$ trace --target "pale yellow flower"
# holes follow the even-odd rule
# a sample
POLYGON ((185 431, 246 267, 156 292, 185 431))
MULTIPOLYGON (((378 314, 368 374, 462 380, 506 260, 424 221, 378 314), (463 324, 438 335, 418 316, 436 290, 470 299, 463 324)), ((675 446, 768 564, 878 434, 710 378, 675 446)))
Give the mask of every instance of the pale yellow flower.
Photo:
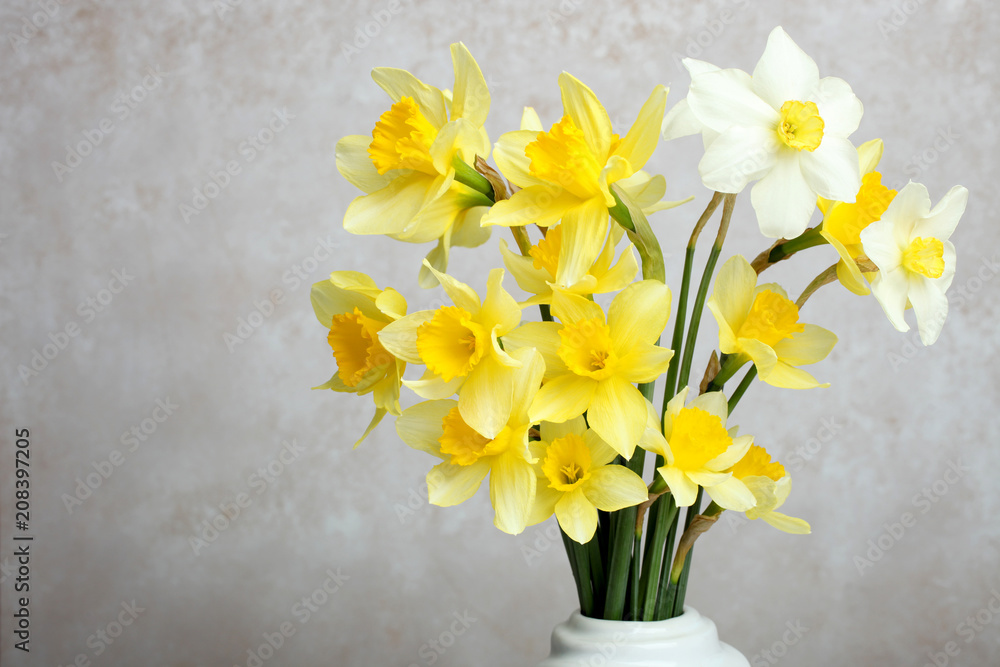
POLYGON ((745 258, 738 255, 729 259, 719 271, 713 292, 707 304, 718 323, 721 353, 737 356, 738 361, 752 360, 756 367, 761 380, 775 386, 788 388, 803 389, 821 386, 813 376, 797 367, 817 362, 827 357, 838 339, 832 332, 818 326, 799 322, 798 309, 779 285, 772 283, 757 285, 757 274, 745 258))
POLYGON ((315 314, 320 323, 329 330, 328 338, 338 369, 328 382, 316 388, 361 395, 372 393, 377 410, 367 429, 354 446, 358 446, 387 413, 400 414, 399 397, 401 380, 406 363, 389 353, 380 343, 378 333, 387 325, 406 315, 406 300, 394 288, 380 290, 371 278, 361 273, 350 271, 339 271, 331 274, 330 280, 318 282, 312 286, 311 299, 315 314))
POLYGON ((744 456, 730 471, 734 478, 741 480, 753 494, 756 501, 755 506, 745 511, 748 519, 761 519, 776 528, 785 532, 795 534, 807 534, 812 531, 807 521, 789 516, 776 511, 786 500, 791 490, 791 478, 780 463, 772 460, 767 451, 756 445, 752 445, 744 456))

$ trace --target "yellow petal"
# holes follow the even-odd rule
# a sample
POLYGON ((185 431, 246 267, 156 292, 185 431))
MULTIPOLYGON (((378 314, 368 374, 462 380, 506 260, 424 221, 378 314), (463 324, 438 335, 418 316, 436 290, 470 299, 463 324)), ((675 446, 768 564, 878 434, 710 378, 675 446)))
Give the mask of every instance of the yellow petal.
POLYGON ((444 418, 457 403, 453 400, 437 400, 422 402, 404 410, 396 422, 396 431, 405 444, 416 450, 423 451, 439 458, 445 458, 441 453, 439 440, 443 434, 442 426, 444 418))
POLYGON ((379 341, 390 354, 409 363, 420 364, 424 363, 417 352, 416 340, 418 327, 433 317, 435 311, 426 310, 413 313, 388 324, 378 332, 379 341))
POLYGON ((419 107, 422 114, 437 128, 442 127, 448 120, 444 95, 440 89, 425 84, 410 73, 404 70, 395 68, 379 67, 372 70, 372 78, 391 98, 394 102, 398 102, 404 97, 412 97, 419 107))
POLYGON ((500 249, 506 268, 514 277, 520 288, 526 292, 537 295, 546 294, 551 299, 551 287, 547 284, 548 274, 544 269, 534 269, 534 261, 531 257, 527 257, 515 253, 510 250, 505 240, 501 239, 500 244, 500 249))
POLYGON ((612 138, 612 125, 606 110, 591 89, 567 72, 562 72, 558 79, 564 110, 578 128, 583 131, 586 141, 596 157, 602 159, 609 155, 612 138))
POLYGON ((498 225, 510 227, 534 224, 544 227, 556 224, 572 208, 581 205, 581 200, 573 194, 554 186, 546 185, 531 185, 515 193, 511 198, 497 202, 483 218, 482 225, 498 225))
POLYGON ((467 285, 449 275, 438 272, 433 267, 429 267, 432 272, 439 280, 445 292, 455 305, 467 311, 474 316, 478 314, 481 308, 481 303, 478 294, 467 285))
POLYGON ((795 366, 808 365, 825 359, 832 350, 838 340, 837 336, 831 331, 813 324, 806 324, 803 332, 796 334, 791 339, 784 339, 775 345, 774 350, 780 361, 795 366))
POLYGON ((564 422, 542 422, 539 427, 540 435, 543 442, 550 443, 556 439, 564 437, 573 434, 582 436, 588 432, 585 418, 582 415, 568 420, 564 422))
POLYGON ((584 422, 584 429, 575 432, 582 433, 591 456, 591 462, 593 466, 603 466, 608 464, 618 456, 618 453, 609 445, 594 431, 586 428, 586 424, 584 422))
POLYGON ((510 355, 521 365, 514 370, 512 384, 512 401, 510 423, 524 425, 530 424, 528 413, 532 402, 541 384, 545 369, 545 365, 541 354, 533 348, 525 348, 514 352, 510 355))
POLYGON ((555 506, 555 513, 560 526, 569 537, 580 544, 586 544, 592 539, 596 531, 598 520, 597 508, 587 499, 581 488, 576 488, 564 494, 555 506))
POLYGON ((635 170, 631 164, 624 158, 620 156, 614 155, 609 158, 607 163, 601 171, 599 178, 599 186, 604 199, 604 203, 606 207, 610 208, 614 207, 616 203, 614 198, 610 191, 610 186, 625 178, 632 175, 635 170))
POLYGON ((718 417, 724 426, 728 419, 728 403, 724 394, 719 391, 702 393, 692 400, 688 407, 698 408, 718 417))
POLYGON ((455 75, 455 80, 452 94, 451 119, 464 118, 481 127, 485 123, 490 106, 490 95, 486 82, 478 65, 473 57, 464 44, 459 42, 451 45, 451 54, 455 75))
POLYGON ((418 284, 425 289, 432 289, 440 284, 435 272, 440 273, 446 273, 449 259, 451 230, 447 229, 438 241, 437 245, 427 254, 421 266, 418 276, 418 284))
POLYGON ((753 507, 757 501, 754 496, 742 481, 735 478, 730 478, 725 482, 705 488, 706 493, 711 497, 714 502, 725 509, 743 512, 753 507))
POLYGON ((565 374, 568 370, 558 353, 560 342, 559 332, 560 324, 553 322, 526 322, 503 336, 502 340, 506 349, 514 351, 523 348, 535 348, 540 352, 544 360, 545 372, 547 376, 552 377, 565 374))
POLYGON ((579 295, 558 290, 553 294, 552 313, 562 322, 567 324, 594 319, 604 320, 604 313, 600 306, 594 302, 579 295))
POLYGON ((560 250, 556 281, 560 285, 573 285, 587 274, 600 253, 608 230, 609 215, 604 199, 593 198, 576 207, 564 212, 562 227, 562 243, 560 250))
POLYGON ((591 379, 568 374, 546 382, 537 393, 529 411, 530 419, 534 424, 543 421, 562 422, 583 414, 589 406, 597 388, 597 382, 591 379))
MULTIPOLYGON (((740 329, 753 302, 753 293, 757 280, 757 275, 747 260, 737 254, 725 262, 718 274, 713 291, 708 303, 721 328, 724 322, 733 334, 740 329)), ((724 353, 732 353, 724 349, 724 353)))
POLYGON ((843 286, 853 293, 864 296, 870 293, 862 274, 849 250, 835 237, 824 230, 821 235, 837 252, 841 259, 837 265, 837 276, 843 286))
POLYGON ((652 382, 666 372, 674 355, 672 350, 647 343, 640 343, 619 359, 615 373, 629 382, 638 383, 652 382))
POLYGON ((536 490, 535 499, 528 520, 528 525, 534 525, 543 522, 552 516, 555 510, 555 505, 562 497, 562 493, 550 487, 547 479, 543 477, 538 479, 536 483, 536 490))
POLYGON ((387 413, 385 409, 378 408, 368 426, 360 438, 354 443, 353 448, 357 448, 368 436, 381 421, 387 413))
POLYGON ((593 471, 590 478, 582 486, 585 495, 598 509, 609 512, 618 510, 636 505, 648 499, 648 490, 642 478, 636 473, 621 465, 605 465, 593 471))
POLYGON ((495 438, 507 423, 511 414, 513 383, 515 370, 500 363, 493 354, 486 354, 470 372, 460 390, 459 407, 462 418, 468 425, 487 438, 495 438))
POLYGON ((440 174, 445 174, 454 169, 452 162, 456 155, 468 164, 473 165, 477 155, 487 160, 491 146, 487 135, 483 129, 467 119, 458 118, 446 124, 438 133, 430 149, 434 167, 440 174))
POLYGON ((353 185, 366 193, 372 193, 385 187, 397 174, 393 173, 379 174, 368 153, 371 137, 363 135, 353 135, 344 137, 337 142, 335 151, 337 168, 341 175, 353 185))
POLYGON ((629 244, 623 251, 617 262, 605 272, 597 275, 597 283, 593 293, 607 293, 621 290, 633 282, 638 274, 639 268, 635 255, 633 245, 629 244))
POLYGON ((418 396, 425 399, 436 400, 447 398, 454 395, 459 389, 465 380, 465 377, 456 377, 447 382, 430 371, 426 371, 420 380, 403 380, 402 383, 410 389, 418 396))
POLYGON ((705 463, 705 469, 718 472, 729 469, 741 460, 747 453, 753 443, 753 436, 739 436, 733 439, 733 442, 724 453, 705 463))
POLYGON ((668 88, 662 85, 657 85, 641 109, 637 118, 615 151, 615 155, 621 156, 628 160, 635 170, 641 169, 656 148, 660 134, 668 92, 668 88))
POLYGON ((650 344, 658 341, 670 316, 671 294, 669 288, 664 284, 655 280, 644 280, 630 285, 614 298, 608 310, 608 322, 616 352, 622 356, 643 343, 650 344))
POLYGON ((472 248, 480 246, 489 239, 492 229, 481 225, 482 218, 489 209, 487 206, 478 206, 473 208, 465 209, 462 214, 456 220, 452 232, 451 242, 453 246, 472 248))
POLYGON ((431 504, 443 507, 453 506, 461 503, 473 496, 490 470, 490 464, 486 458, 475 461, 470 465, 465 466, 444 462, 437 465, 429 472, 426 479, 428 487, 428 499, 431 504))
POLYGON ((490 480, 490 496, 495 512, 494 524, 501 530, 510 534, 519 534, 526 527, 531 511, 536 490, 536 477, 530 464, 510 450, 493 458, 490 480))
POLYGON ((739 344, 742 350, 750 357, 757 369, 759 378, 763 381, 766 381, 766 377, 773 371, 778 362, 776 354, 773 349, 761 342, 754 339, 744 339, 739 339, 739 344))
POLYGON ((344 227, 348 232, 362 235, 385 234, 403 234, 408 231, 413 220, 421 210, 430 191, 435 185, 435 178, 417 171, 407 175, 395 177, 386 187, 372 193, 355 198, 349 206, 345 214, 344 227))
POLYGON ((392 288, 387 288, 375 298, 375 304, 379 311, 391 320, 395 320, 406 316, 407 304, 405 299, 399 292, 392 288))
POLYGON ((884 146, 882 139, 877 138, 864 143, 857 149, 859 157, 860 174, 863 176, 874 171, 877 167, 883 154, 884 146))
POLYGON ((613 376, 600 382, 591 402, 587 417, 591 428, 614 449, 627 459, 631 457, 636 446, 646 428, 646 402, 638 389, 626 380, 613 376))
POLYGON ((765 382, 773 386, 794 389, 806 389, 828 387, 829 383, 820 384, 812 375, 800 369, 788 365, 780 361, 778 361, 766 377, 760 378, 765 382))
POLYGON ((500 172, 513 184, 523 188, 533 185, 543 185, 543 181, 532 174, 530 170, 530 160, 525 153, 526 146, 536 140, 540 130, 521 130, 506 133, 500 136, 494 147, 493 158, 500 172))
POLYGON ((502 288, 502 282, 504 275, 504 269, 494 268, 489 273, 486 296, 476 320, 488 330, 493 330, 496 336, 502 336, 513 329, 519 324, 521 317, 521 310, 514 298, 502 288))
POLYGON ((310 294, 311 302, 316 316, 321 325, 328 329, 332 326, 334 315, 353 312, 356 307, 367 317, 379 320, 384 320, 375 308, 372 299, 360 293, 338 288, 330 279, 313 283, 310 294))
POLYGON ((525 106, 523 110, 520 125, 520 130, 530 130, 536 132, 544 131, 544 127, 536 111, 533 107, 525 106))
POLYGON ((784 532, 792 534, 811 534, 811 529, 809 523, 799 518, 791 517, 781 513, 773 511, 762 516, 762 519, 772 526, 784 532))
POLYGON ((666 482, 675 500, 678 507, 688 507, 694 504, 697 494, 698 485, 691 481, 684 473, 677 469, 669 466, 663 466, 657 469, 666 482))

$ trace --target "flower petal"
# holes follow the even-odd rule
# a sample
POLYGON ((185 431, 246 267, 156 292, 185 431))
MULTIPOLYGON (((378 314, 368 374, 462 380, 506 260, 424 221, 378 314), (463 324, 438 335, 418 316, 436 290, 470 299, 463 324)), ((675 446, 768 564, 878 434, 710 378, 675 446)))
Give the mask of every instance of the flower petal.
POLYGON ((621 465, 606 465, 592 471, 591 476, 582 486, 583 491, 589 501, 600 510, 610 512, 633 506, 646 501, 649 495, 644 481, 638 474, 621 465))
POLYGON ((819 72, 815 61, 802 50, 779 25, 771 31, 765 49, 752 74, 753 90, 774 109, 778 109, 787 101, 794 100, 803 101, 819 84, 819 72))
POLYGON ((493 158, 500 172, 512 183, 522 188, 534 185, 540 185, 545 183, 530 172, 530 160, 525 153, 525 147, 537 139, 539 131, 535 130, 521 130, 506 133, 500 136, 494 147, 493 158))
POLYGON ((697 495, 698 485, 693 482, 679 469, 668 466, 661 466, 658 470, 666 482, 675 500, 678 507, 688 507, 694 504, 697 495))
POLYGON ((398 102, 404 97, 412 97, 419 107, 422 114, 437 128, 441 128, 448 120, 445 99, 440 89, 424 84, 412 74, 402 69, 382 67, 372 69, 372 78, 391 98, 394 102, 398 102))
POLYGON ((784 532, 792 534, 811 534, 811 528, 808 522, 798 518, 788 516, 779 512, 772 511, 760 517, 770 525, 784 532))
POLYGON ((705 468, 714 471, 721 471, 729 469, 741 460, 746 455, 754 441, 753 436, 737 436, 733 438, 733 442, 724 453, 705 463, 705 468))
POLYGON ((805 324, 802 332, 795 334, 789 339, 784 339, 774 345, 774 350, 777 356, 781 361, 794 366, 806 365, 818 362, 826 358, 832 350, 838 340, 837 336, 831 331, 813 324, 805 324))
POLYGON ((495 203, 481 221, 483 225, 497 225, 510 227, 534 224, 544 227, 556 224, 571 209, 580 205, 582 200, 572 194, 553 185, 531 185, 515 193, 511 198, 495 203))
POLYGON ((443 421, 445 417, 458 403, 453 400, 435 400, 419 403, 403 411, 396 421, 396 431, 405 444, 416 450, 423 451, 439 458, 446 458, 441 454, 439 441, 443 432, 443 421))
POLYGON ((458 406, 463 420, 470 426, 485 437, 492 439, 498 435, 510 419, 513 403, 513 386, 515 369, 501 363, 494 354, 486 354, 472 369, 461 387, 458 406))
POLYGON ((964 187, 959 185, 952 188, 929 213, 926 218, 918 221, 913 230, 914 236, 937 238, 942 241, 948 240, 954 231, 960 219, 965 212, 968 200, 968 190, 964 187))
POLYGON ((750 357, 757 369, 759 378, 763 381, 774 368, 777 363, 777 355, 771 347, 762 342, 755 339, 739 338, 739 343, 744 352, 750 357))
POLYGON ((770 238, 794 238, 804 231, 816 206, 816 195, 804 178, 800 166, 798 156, 783 151, 770 172, 754 185, 751 191, 751 202, 756 213, 761 233, 770 238))
POLYGON ((445 292, 455 305, 469 312, 471 315, 475 316, 481 311, 481 303, 478 294, 467 285, 449 275, 440 272, 426 264, 438 279, 445 292))
POLYGON ((591 454, 591 464, 595 467, 607 465, 617 457, 618 453, 612 448, 594 431, 586 428, 586 424, 584 422, 584 428, 577 433, 583 433, 584 440, 591 454))
POLYGON ((510 534, 519 534, 526 527, 531 511, 537 486, 536 477, 531 465, 513 451, 510 450, 493 458, 490 479, 490 498, 495 511, 494 523, 498 529, 510 534))
POLYGON ((514 351, 524 348, 535 348, 540 352, 544 360, 546 375, 551 377, 564 374, 568 372, 564 362, 558 354, 558 349, 561 342, 558 332, 561 327, 557 322, 526 322, 503 336, 502 340, 506 350, 514 351))
POLYGON ((852 203, 861 187, 861 183, 857 150, 849 140, 836 137, 826 136, 814 151, 801 151, 799 155, 801 171, 810 187, 818 196, 838 201, 852 203))
POLYGON ((477 126, 482 127, 486 120, 490 106, 490 95, 486 82, 478 65, 465 45, 460 42, 451 45, 451 54, 455 75, 454 87, 452 92, 451 119, 466 118, 477 126))
POLYGON ((543 522, 553 515, 557 502, 562 498, 563 493, 550 487, 547 478, 537 478, 535 499, 528 520, 527 525, 534 525, 543 522))
POLYGON ((656 148, 659 138, 663 121, 668 89, 662 85, 657 85, 652 92, 642 107, 637 118, 613 154, 624 157, 631 165, 634 170, 641 169, 645 164, 656 148))
POLYGON ((409 363, 419 364, 423 363, 417 350, 416 342, 417 328, 433 317, 435 311, 426 310, 413 313, 388 324, 378 332, 379 340, 383 347, 394 356, 409 363))
POLYGON ((637 383, 653 382, 666 372, 674 355, 673 350, 648 343, 639 343, 618 360, 615 373, 630 382, 637 383))
MULTIPOLYGON (((901 247, 905 247, 913 236, 913 230, 918 220, 928 217, 931 211, 931 201, 927 188, 922 184, 911 181, 897 193, 881 217, 881 221, 893 223, 892 228, 897 244, 901 247)), ((862 231, 862 241, 864 242, 864 233, 868 228, 862 231)))
POLYGON ((553 440, 572 434, 584 436, 585 434, 589 433, 585 418, 582 415, 568 420, 564 422, 542 422, 539 426, 541 440, 550 444, 553 440))
POLYGON ((588 411, 587 418, 592 429, 606 442, 627 460, 631 457, 646 427, 646 402, 639 390, 629 382, 617 376, 613 376, 599 382, 588 411))
POLYGON ((947 316, 949 304, 946 295, 934 281, 919 275, 910 274, 908 296, 915 314, 921 342, 926 346, 933 344, 939 336, 947 316))
POLYGON ((709 145, 699 163, 699 172, 705 186, 718 192, 733 193, 741 192, 749 182, 766 176, 775 165, 782 151, 778 141, 778 137, 773 128, 757 126, 746 127, 734 126, 724 131, 718 138, 709 145))
POLYGON ((898 267, 889 271, 879 271, 872 280, 871 288, 873 294, 883 309, 891 324, 899 331, 904 332, 909 331, 909 326, 905 320, 904 313, 907 303, 909 287, 905 269, 898 267))
POLYGON ((598 520, 597 508, 587 499, 581 488, 577 488, 564 494, 562 498, 555 504, 555 513, 560 526, 569 537, 580 544, 586 544, 592 539, 596 531, 598 520))
POLYGON ((375 298, 375 304, 379 311, 391 320, 395 320, 406 316, 407 304, 405 299, 399 292, 392 288, 387 288, 375 298))
POLYGON ((642 344, 650 344, 658 341, 670 317, 671 295, 670 289, 663 283, 656 280, 644 280, 629 285, 615 297, 609 307, 607 321, 615 351, 622 356, 642 344))
POLYGON ((577 294, 556 290, 553 295, 552 314, 562 322, 566 324, 598 318, 604 321, 605 317, 604 312, 598 304, 577 294))
POLYGON ((425 371, 420 380, 402 380, 402 384, 411 390, 419 397, 430 400, 438 400, 450 397, 457 393, 465 381, 465 377, 456 377, 447 382, 430 371, 425 371))
POLYGON ((343 224, 345 229, 350 233, 364 235, 405 233, 424 205, 429 193, 435 185, 435 178, 419 172, 414 172, 404 176, 398 176, 383 188, 372 193, 355 198, 348 207, 343 224))
POLYGON ((564 111, 583 133, 588 144, 599 160, 608 156, 612 138, 612 125, 607 112, 593 91, 587 86, 570 74, 564 71, 560 75, 558 80, 564 111))
POLYGON ((856 131, 860 123, 863 113, 863 105, 853 92, 851 86, 845 81, 836 77, 825 77, 819 81, 815 91, 807 98, 816 104, 820 116, 824 122, 824 136, 832 135, 846 137, 856 131))
POLYGON ((769 372, 765 378, 762 374, 761 379, 765 382, 773 386, 792 389, 801 389, 824 388, 829 386, 829 383, 819 383, 811 374, 798 368, 793 367, 780 360, 779 360, 769 372))
POLYGON ((873 261, 882 273, 888 273, 900 268, 902 263, 902 251, 895 234, 895 226, 893 221, 882 219, 872 223, 860 232, 863 250, 866 256, 873 261))
POLYGON ((557 283, 563 285, 573 285, 586 275, 600 254, 607 234, 609 216, 607 207, 603 199, 595 197, 565 212, 561 224, 563 229, 556 278, 557 283))
MULTIPOLYGON (((753 293, 757 280, 757 275, 747 260, 742 255, 735 255, 725 262, 717 275, 712 294, 707 304, 720 325, 720 334, 725 331, 726 337, 735 342, 735 332, 739 330, 745 321, 753 302, 753 293)), ((736 351, 723 346, 720 350, 724 353, 732 353, 736 351)))
POLYGON ((753 495, 743 482, 735 478, 731 478, 725 482, 710 487, 706 487, 705 491, 711 497, 714 502, 725 509, 742 512, 754 507, 756 500, 753 495))
POLYGON ((526 292, 537 295, 544 294, 551 294, 551 288, 546 280, 552 277, 543 269, 536 269, 532 258, 517 254, 510 250, 505 240, 500 239, 500 249, 506 269, 512 274, 520 288, 526 292))
POLYGON ((514 352, 510 355, 521 365, 513 372, 512 389, 512 402, 510 423, 521 425, 529 424, 528 412, 531 404, 541 384, 545 370, 545 365, 541 354, 533 348, 525 348, 514 352))
POLYGON ((725 395, 720 391, 713 391, 701 394, 694 398, 688 406, 689 407, 700 409, 719 418, 724 427, 728 419, 728 403, 725 395))
POLYGON ((363 135, 353 135, 344 137, 337 142, 335 151, 336 155, 336 166, 341 175, 353 185, 366 193, 372 193, 385 187, 397 174, 391 172, 384 174, 379 174, 370 157, 368 151, 372 137, 363 135))
POLYGON ((543 421, 562 422, 581 415, 587 410, 591 403, 597 388, 597 382, 589 378, 580 377, 572 374, 567 374, 546 382, 537 393, 529 411, 529 418, 532 423, 543 421))
POLYGON ((734 125, 746 127, 776 128, 779 118, 778 112, 754 92, 750 75, 738 69, 720 69, 692 75, 692 81, 688 97, 690 108, 701 122, 710 129, 722 133, 734 125))
POLYGON ((521 318, 521 310, 514 298, 501 286, 504 275, 504 270, 500 268, 495 268, 490 271, 487 284, 487 292, 480 311, 476 318, 483 326, 490 330, 494 330, 496 335, 502 336, 517 326, 521 318))

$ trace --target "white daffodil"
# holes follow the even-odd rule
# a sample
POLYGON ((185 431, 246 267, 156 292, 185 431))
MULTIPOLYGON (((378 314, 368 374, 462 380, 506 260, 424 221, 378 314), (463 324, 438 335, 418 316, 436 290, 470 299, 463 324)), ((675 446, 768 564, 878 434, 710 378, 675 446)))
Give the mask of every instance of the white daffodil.
POLYGON ((952 281, 955 271, 956 251, 949 239, 965 210, 969 191, 961 186, 954 186, 932 210, 928 190, 922 184, 910 182, 894 198, 879 221, 873 222, 860 233, 863 250, 879 269, 872 281, 872 291, 895 329, 905 332, 910 329, 903 316, 907 306, 911 305, 915 313, 921 340, 925 345, 931 345, 937 340, 948 313, 948 301, 945 293, 952 281))
POLYGON ((750 192, 762 234, 773 238, 797 236, 804 231, 815 208, 817 197, 852 203, 861 185, 857 152, 848 138, 858 127, 864 108, 846 81, 833 77, 820 78, 816 63, 796 45, 780 26, 771 31, 765 51, 751 75, 739 69, 721 69, 708 63, 689 59, 683 61, 693 79, 688 97, 665 117, 663 132, 666 139, 701 132, 707 148, 698 168, 705 186, 721 193, 739 193, 750 181, 759 180, 750 192))

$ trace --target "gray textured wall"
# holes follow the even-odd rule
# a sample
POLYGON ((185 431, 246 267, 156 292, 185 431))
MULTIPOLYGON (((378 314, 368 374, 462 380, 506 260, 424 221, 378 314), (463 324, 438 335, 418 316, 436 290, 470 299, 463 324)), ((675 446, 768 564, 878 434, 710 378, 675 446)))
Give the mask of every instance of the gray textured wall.
MULTIPOLYGON (((673 85, 669 105, 682 98, 689 81, 677 62, 684 53, 751 71, 773 26, 781 23, 827 74, 848 80, 867 108, 856 141, 884 137, 886 181, 926 183, 935 200, 958 182, 972 191, 968 211, 954 238, 960 258, 945 332, 931 349, 892 329, 875 301, 826 287, 804 311, 805 318, 836 330, 841 344, 814 371, 833 387, 802 393, 755 385, 733 420, 788 463, 796 483, 787 511, 812 521, 813 536, 788 536, 761 524, 716 527, 699 545, 689 602, 717 621, 723 637, 750 657, 772 647, 785 665, 923 665, 953 642, 950 665, 1000 664, 1000 565, 997 346, 1000 190, 995 186, 1000 18, 988 0, 815 3, 738 0, 660 3, 579 1, 459 3, 388 2, 52 2, 6 1, 0 7, 1 48, 0 357, 3 361, 0 563, 13 566, 13 429, 31 433, 31 654, 13 650, 11 577, 3 582, 3 664, 66 665, 82 655, 96 665, 245 665, 265 633, 294 629, 268 665, 525 665, 546 655, 550 629, 575 607, 570 574, 552 521, 513 538, 494 529, 485 493, 458 508, 428 507, 419 493, 431 459, 402 445, 388 422, 358 451, 348 449, 372 410, 369 400, 308 390, 332 372, 329 348, 308 303, 309 284, 335 269, 360 269, 404 291, 415 311, 439 296, 414 286, 422 248, 373 237, 348 237, 339 223, 355 191, 335 171, 332 146, 344 134, 368 133, 388 101, 368 76, 372 65, 405 67, 434 85, 451 86, 448 44, 462 39, 478 59, 493 91, 490 138, 516 126, 522 104, 533 104, 548 123, 560 114, 556 76, 565 68, 592 85, 619 127, 629 123, 655 82, 673 85), (250 499, 237 518, 195 554, 190 541, 240 493, 250 499), (229 163, 239 170, 204 209, 186 221, 179 209, 229 163), (17 369, 69 326, 75 333, 37 375, 21 379, 17 369), (113 472, 81 503, 68 508, 62 496, 109 464, 113 472), (110 645, 97 636, 133 601, 144 611, 110 645), (51 166, 87 136, 101 141, 67 173, 51 166), (239 345, 225 342, 258 307, 269 314, 239 345), (273 122, 281 130, 253 153, 242 143, 273 122), (860 573, 857 564, 878 541, 889 548, 860 573), (897 539, 889 530, 906 512, 916 519, 897 539), (788 626, 808 629, 794 645, 781 645, 788 626), (159 401, 176 406, 161 424, 151 420, 159 401), (320 594, 330 571, 342 580, 334 595, 320 594), (376 34, 349 54, 344 50, 366 29, 376 34), (278 474, 263 482, 255 471, 270 465, 278 474), (325 601, 306 614, 302 598, 325 601), (135 426, 145 439, 121 438, 135 426), (439 655, 431 640, 452 644, 439 655)), ((697 194, 697 202, 653 218, 667 252, 669 279, 679 284, 679 246, 708 197, 695 172, 700 143, 692 137, 660 147, 648 167, 667 175, 672 199, 697 194)), ((752 256, 764 246, 745 195, 726 250, 752 256)), ((477 251, 456 250, 452 273, 482 288, 484 262, 498 262, 495 240, 477 251)), ((829 248, 772 270, 794 292, 833 257, 829 248)), ((704 329, 705 354, 716 331, 710 317, 704 329)))

